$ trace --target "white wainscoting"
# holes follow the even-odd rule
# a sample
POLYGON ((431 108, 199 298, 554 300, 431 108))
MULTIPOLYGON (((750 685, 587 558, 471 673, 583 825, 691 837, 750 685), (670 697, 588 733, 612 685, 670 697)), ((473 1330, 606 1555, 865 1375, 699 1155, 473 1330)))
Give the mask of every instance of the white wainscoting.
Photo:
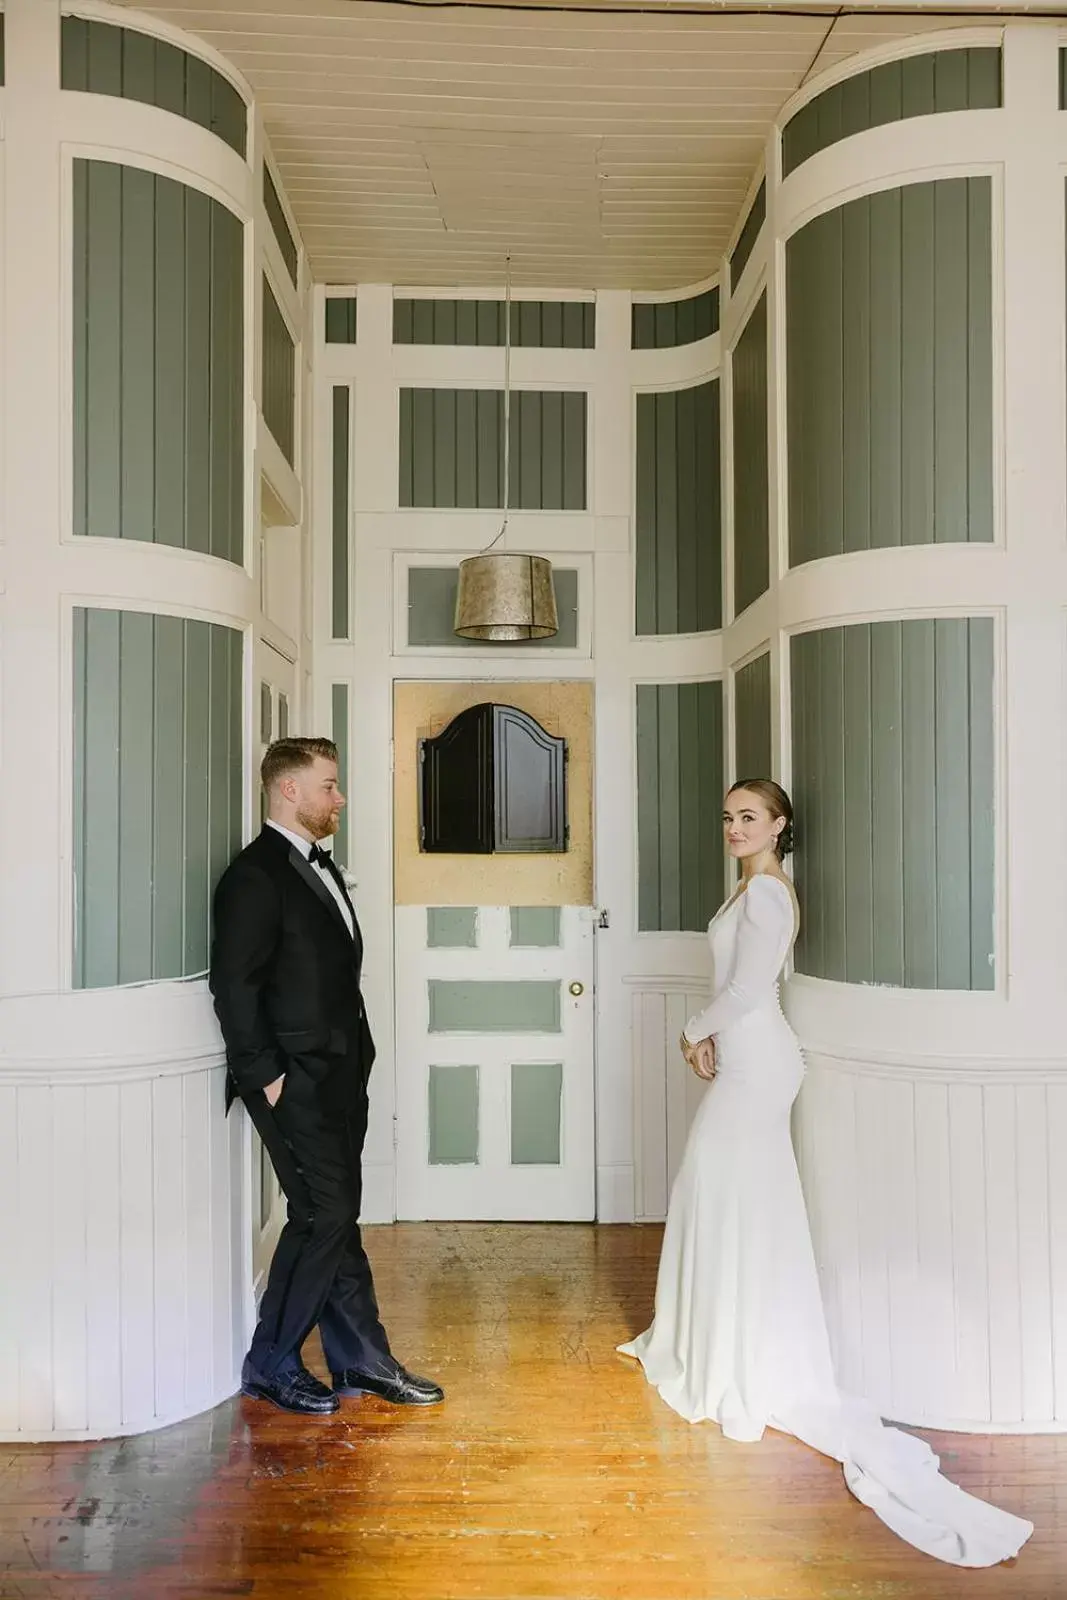
POLYGON ((707 1088, 681 1058, 678 1041, 687 1019, 708 1005, 708 988, 689 978, 641 977, 624 979, 631 996, 633 1055, 633 1081, 635 1085, 635 1151, 638 1191, 634 1200, 637 1221, 659 1221, 665 1219, 671 1187, 682 1155, 692 1118, 707 1088))
POLYGON ((111 1437, 153 1429, 208 1409, 236 1392, 251 1308, 248 1125, 241 1108, 224 1117, 222 1055, 204 984, 182 983, 4 1000, 0 1081, 0 1438, 20 1441, 111 1437))
POLYGON ((1007 1063, 870 1059, 807 1049, 808 1076, 795 1112, 794 1136, 812 1224, 839 1379, 844 1389, 867 1396, 889 1417, 911 1423, 987 1432, 1067 1430, 1067 1094, 1067 1063, 1007 1063))

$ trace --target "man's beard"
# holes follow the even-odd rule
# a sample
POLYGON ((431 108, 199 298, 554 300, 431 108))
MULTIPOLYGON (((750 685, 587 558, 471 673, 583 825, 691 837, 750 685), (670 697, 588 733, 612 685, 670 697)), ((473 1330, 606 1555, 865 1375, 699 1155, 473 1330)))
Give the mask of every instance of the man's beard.
POLYGON ((328 837, 336 832, 337 818, 333 810, 328 808, 314 812, 307 810, 297 810, 296 817, 297 822, 317 840, 328 837))

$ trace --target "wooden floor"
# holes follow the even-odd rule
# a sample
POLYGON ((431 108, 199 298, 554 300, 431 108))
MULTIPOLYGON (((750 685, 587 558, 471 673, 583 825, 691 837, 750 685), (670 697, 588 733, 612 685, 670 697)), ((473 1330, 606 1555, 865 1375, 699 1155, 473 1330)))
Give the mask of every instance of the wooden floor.
POLYGON ((752 1447, 728 1443, 712 1425, 692 1427, 667 1409, 614 1344, 645 1325, 652 1297, 659 1229, 613 1227, 411 1225, 368 1231, 383 1311, 399 1356, 448 1386, 446 1406, 414 1414, 372 1400, 346 1401, 338 1417, 309 1423, 244 1400, 151 1436, 99 1445, 0 1447, 0 1596, 7 1600, 83 1595, 115 1600, 252 1595, 258 1600, 469 1600, 557 1597, 564 1600, 824 1600, 1048 1600, 1067 1595, 1067 1437, 979 1439, 930 1435, 951 1477, 1036 1522, 1036 1534, 1015 1564, 967 1573, 935 1563, 897 1541, 847 1493, 839 1467, 780 1435, 752 1447))

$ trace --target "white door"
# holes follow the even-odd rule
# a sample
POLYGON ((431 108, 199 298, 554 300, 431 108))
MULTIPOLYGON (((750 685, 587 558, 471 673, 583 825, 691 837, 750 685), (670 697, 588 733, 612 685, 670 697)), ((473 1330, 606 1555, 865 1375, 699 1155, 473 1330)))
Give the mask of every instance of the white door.
POLYGON ((594 911, 578 907, 396 907, 397 1069, 397 1214, 401 1220, 591 1220, 595 1214, 594 1083, 594 911))
MULTIPOLYGON (((296 686, 295 664, 265 641, 257 638, 255 652, 257 695, 257 769, 269 743, 290 733, 296 686)), ((265 1148, 253 1129, 252 1139, 253 1161, 252 1204, 253 1222, 253 1282, 258 1295, 265 1283, 266 1274, 285 1215, 285 1202, 265 1148)), ((265 814, 265 800, 261 797, 261 816, 265 814)))

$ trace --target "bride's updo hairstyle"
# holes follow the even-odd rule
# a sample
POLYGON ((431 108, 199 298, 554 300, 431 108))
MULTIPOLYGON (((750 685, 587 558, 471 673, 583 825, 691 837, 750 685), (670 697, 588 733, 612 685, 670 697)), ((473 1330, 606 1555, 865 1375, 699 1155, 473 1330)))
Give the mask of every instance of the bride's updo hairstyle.
POLYGON ((788 794, 777 782, 768 778, 745 778, 739 780, 730 788, 729 795, 743 790, 758 796, 766 806, 774 819, 784 818, 785 824, 778 836, 776 853, 779 859, 783 859, 793 850, 793 807, 788 794))

